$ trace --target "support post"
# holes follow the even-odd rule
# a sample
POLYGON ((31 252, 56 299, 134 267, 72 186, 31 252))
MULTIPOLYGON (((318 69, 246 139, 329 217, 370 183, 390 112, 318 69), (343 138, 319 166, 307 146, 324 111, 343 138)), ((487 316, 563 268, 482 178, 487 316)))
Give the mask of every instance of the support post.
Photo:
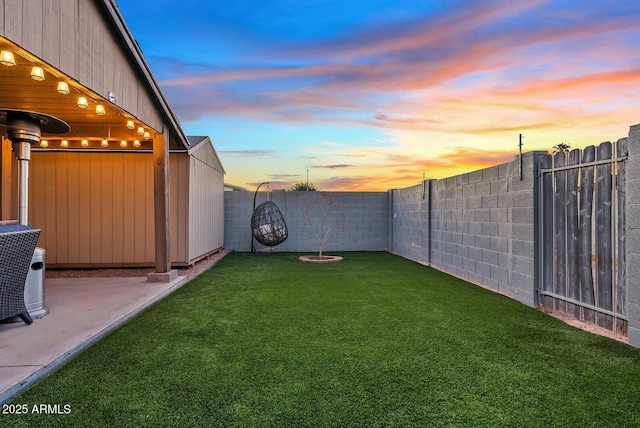
POLYGON ((154 186, 155 240, 155 272, 148 275, 148 282, 171 282, 177 278, 177 270, 171 270, 170 248, 170 196, 169 191, 170 187, 169 178, 169 134, 165 127, 165 132, 155 137, 153 141, 154 186))

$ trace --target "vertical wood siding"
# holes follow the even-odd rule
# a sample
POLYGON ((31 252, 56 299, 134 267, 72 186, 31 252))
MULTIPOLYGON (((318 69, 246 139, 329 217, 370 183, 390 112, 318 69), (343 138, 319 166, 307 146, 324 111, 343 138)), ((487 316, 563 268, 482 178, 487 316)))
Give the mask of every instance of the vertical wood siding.
MULTIPOLYGON (((43 231, 38 245, 47 250, 47 264, 53 267, 76 266, 80 267, 153 265, 155 258, 153 189, 153 163, 151 154, 115 153, 33 152, 30 169, 29 206, 30 223, 43 231)), ((172 264, 183 265, 188 263, 188 209, 189 185, 188 180, 189 156, 185 154, 172 154, 170 159, 171 189, 171 250, 172 264)))
POLYGON ((224 175, 216 169, 218 165, 213 148, 210 144, 203 144, 193 152, 190 160, 189 219, 190 228, 189 235, 189 256, 191 260, 222 247, 224 243, 224 175))
POLYGON ((110 90, 118 97, 116 104, 156 130, 161 132, 163 125, 162 119, 149 94, 145 84, 137 76, 136 69, 132 66, 129 54, 121 48, 115 32, 111 30, 95 1, 87 0, 0 0, 0 34, 52 65, 106 99, 110 90))
POLYGON ((6 139, 3 135, 0 139, 1 144, 0 149, 0 220, 9 220, 17 217, 17 211, 14 215, 12 200, 13 202, 13 194, 12 189, 14 189, 12 179, 12 172, 15 170, 13 166, 15 162, 12 150, 12 146, 10 140, 6 139))
POLYGON ((172 261, 178 261, 182 264, 188 264, 188 229, 189 231, 188 216, 189 181, 189 160, 187 155, 174 154, 170 156, 170 191, 171 205, 170 210, 171 221, 170 225, 172 256, 172 261), (178 215, 180 218, 176 221, 178 215))
POLYGON ((5 0, 0 0, 0 34, 5 34, 5 0))

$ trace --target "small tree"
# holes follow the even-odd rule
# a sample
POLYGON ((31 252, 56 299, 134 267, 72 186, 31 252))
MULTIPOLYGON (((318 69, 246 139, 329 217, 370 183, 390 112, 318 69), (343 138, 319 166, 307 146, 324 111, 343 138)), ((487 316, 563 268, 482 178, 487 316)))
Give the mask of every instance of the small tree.
POLYGON ((559 143, 554 146, 553 145, 554 153, 564 152, 565 153, 569 152, 569 151, 571 147, 569 144, 563 143, 559 143))
POLYGON ((321 208, 319 203, 312 205, 308 203, 304 206, 303 211, 304 225, 311 227, 318 240, 318 256, 322 259, 324 249, 330 234, 340 228, 344 228, 346 221, 346 217, 344 213, 340 213, 340 205, 338 201, 332 198, 326 193, 322 193, 322 197, 326 203, 321 208), (314 213, 319 213, 318 217, 313 216, 314 213))
POLYGON ((287 191, 316 191, 319 189, 316 189, 314 185, 311 183, 306 182, 308 183, 299 182, 287 189, 287 191))

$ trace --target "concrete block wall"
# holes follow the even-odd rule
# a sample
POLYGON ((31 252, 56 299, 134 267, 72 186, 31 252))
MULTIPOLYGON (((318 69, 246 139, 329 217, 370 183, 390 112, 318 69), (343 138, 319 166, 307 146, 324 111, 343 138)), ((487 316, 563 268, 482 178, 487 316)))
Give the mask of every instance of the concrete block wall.
POLYGON ((626 304, 628 323, 628 341, 632 345, 640 348, 640 215, 636 215, 640 212, 640 125, 635 125, 630 128, 628 143, 628 157, 626 173, 626 279, 627 290, 626 304))
MULTIPOLYGON (((389 201, 387 192, 295 192, 275 191, 269 196, 283 214, 288 230, 288 239, 283 243, 273 248, 273 251, 318 252, 318 240, 312 228, 305 224, 305 209, 310 213, 310 219, 314 225, 319 227, 329 199, 338 205, 338 209, 331 213, 328 226, 334 228, 327 239, 324 251, 352 251, 359 250, 372 251, 387 250, 389 246, 389 201)), ((254 192, 234 191, 225 193, 225 248, 237 251, 251 251, 251 234, 250 223, 253 210, 254 192)), ((268 199, 267 192, 259 192, 256 201, 256 206, 268 199)), ((268 248, 254 241, 256 249, 268 248)))
MULTIPOLYGON (((521 181, 517 157, 511 162, 440 180, 430 180, 412 187, 384 192, 325 192, 341 206, 336 214, 344 216, 345 224, 337 228, 328 241, 324 251, 386 250, 418 262, 426 264, 471 282, 490 288, 531 306, 536 304, 535 292, 536 268, 534 176, 538 166, 549 167, 550 157, 546 152, 528 152, 523 155, 523 177, 521 181)), ((289 237, 284 243, 274 247, 273 251, 316 252, 318 241, 310 227, 305 226, 304 208, 311 205, 317 213, 326 205, 322 192, 292 192, 276 191, 271 194, 272 201, 280 208, 288 225, 289 237)), ((253 192, 237 192, 225 192, 225 248, 238 251, 249 251, 251 244, 250 220, 253 206, 253 192)), ((256 206, 267 199, 267 194, 260 191, 256 201, 256 206)), ((321 219, 317 214, 313 220, 317 225, 321 219)), ((257 249, 265 248, 256 242, 257 249)))
POLYGON ((522 166, 523 176, 521 181, 518 158, 508 163, 444 179, 425 182, 425 186, 420 185, 391 192, 393 210, 391 251, 410 259, 431 265, 435 268, 466 280, 495 290, 530 306, 535 306, 535 263, 536 257, 535 232, 534 187, 535 175, 538 165, 547 166, 551 157, 545 152, 530 152, 523 155, 522 166), (431 237, 429 237, 429 215, 431 215, 431 237))
POLYGON ((428 264, 430 260, 430 238, 429 219, 430 181, 424 181, 422 184, 402 189, 395 189, 390 191, 391 202, 391 239, 389 251, 415 261, 428 264))

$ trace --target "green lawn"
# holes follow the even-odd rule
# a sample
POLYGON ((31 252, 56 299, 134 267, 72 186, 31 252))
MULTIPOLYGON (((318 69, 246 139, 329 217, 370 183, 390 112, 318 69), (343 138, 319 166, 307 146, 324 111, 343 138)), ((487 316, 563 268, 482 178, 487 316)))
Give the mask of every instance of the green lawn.
POLYGON ((640 426, 640 350, 574 328, 529 307, 434 270, 387 253, 345 253, 343 262, 319 265, 298 262, 296 254, 231 254, 210 270, 91 347, 61 369, 14 400, 12 404, 69 404, 71 412, 65 415, 0 416, 0 426, 209 427, 326 427, 430 426, 595 427, 640 426))

